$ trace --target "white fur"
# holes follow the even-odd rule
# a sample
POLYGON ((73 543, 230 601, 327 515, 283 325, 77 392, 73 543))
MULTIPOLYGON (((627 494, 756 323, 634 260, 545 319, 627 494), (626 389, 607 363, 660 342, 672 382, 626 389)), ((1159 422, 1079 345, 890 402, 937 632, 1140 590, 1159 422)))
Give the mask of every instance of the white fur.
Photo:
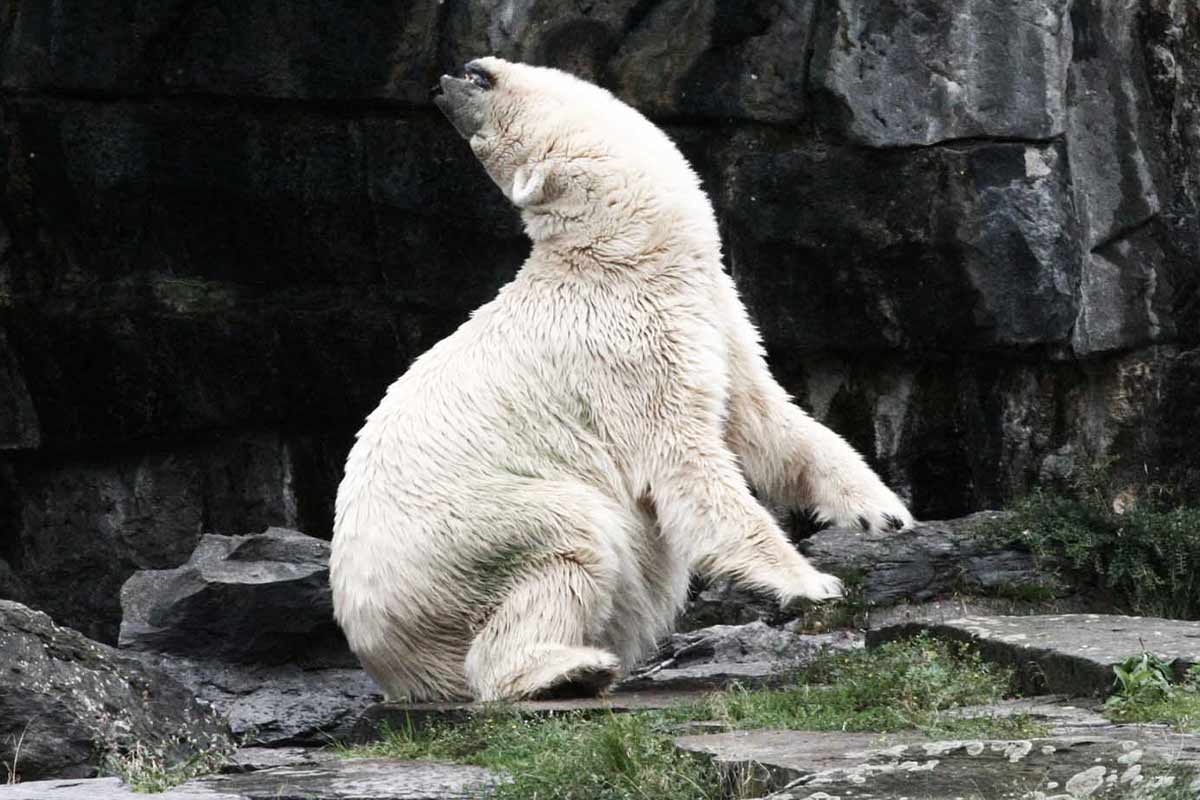
POLYGON ((418 359, 392 386, 357 436, 338 495, 331 572, 336 615, 354 651, 391 699, 530 697, 571 681, 599 689, 643 657, 672 626, 693 571, 730 578, 788 601, 840 597, 840 581, 809 566, 747 487, 747 478, 773 505, 810 509, 838 524, 884 528, 887 514, 910 526, 907 509, 842 439, 800 410, 769 374, 755 329, 722 265, 715 217, 694 173, 669 139, 642 116, 601 89, 557 71, 483 58, 494 79, 485 125, 470 142, 487 171, 521 211, 533 250, 515 279, 459 329, 418 359))

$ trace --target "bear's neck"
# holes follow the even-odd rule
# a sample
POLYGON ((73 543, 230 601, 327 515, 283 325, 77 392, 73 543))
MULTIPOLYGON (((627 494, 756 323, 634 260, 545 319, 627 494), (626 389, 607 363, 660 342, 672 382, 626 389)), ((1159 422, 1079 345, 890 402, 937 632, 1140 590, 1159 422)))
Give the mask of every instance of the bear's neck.
POLYGON ((582 214, 576 217, 543 213, 527 208, 522 214, 526 231, 533 243, 530 262, 545 265, 559 264, 575 270, 619 270, 656 271, 663 268, 676 268, 681 264, 713 266, 720 270, 721 250, 715 216, 705 196, 701 195, 691 208, 676 204, 647 213, 626 216, 608 215, 597 217, 582 214))

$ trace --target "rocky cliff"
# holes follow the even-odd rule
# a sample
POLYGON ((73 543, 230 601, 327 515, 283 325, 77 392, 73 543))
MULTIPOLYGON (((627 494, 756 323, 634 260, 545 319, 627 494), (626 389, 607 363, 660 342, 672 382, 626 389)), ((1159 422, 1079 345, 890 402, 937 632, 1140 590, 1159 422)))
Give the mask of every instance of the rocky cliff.
POLYGON ((804 405, 849 437, 928 519, 987 507, 1102 456, 1121 456, 1120 467, 1200 496, 1200 459, 1192 441, 1200 403, 1200 6, 1179 0, 596 0, 373 0, 353 8, 332 2, 8 0, 0 12, 0 591, 51 613, 61 623, 113 642, 121 582, 136 569, 178 566, 205 532, 242 533, 275 524, 328 533, 333 493, 352 434, 394 376, 511 276, 527 250, 517 218, 425 97, 436 76, 482 53, 564 67, 604 84, 666 126, 701 172, 719 211, 729 267, 764 333, 776 373, 804 405))

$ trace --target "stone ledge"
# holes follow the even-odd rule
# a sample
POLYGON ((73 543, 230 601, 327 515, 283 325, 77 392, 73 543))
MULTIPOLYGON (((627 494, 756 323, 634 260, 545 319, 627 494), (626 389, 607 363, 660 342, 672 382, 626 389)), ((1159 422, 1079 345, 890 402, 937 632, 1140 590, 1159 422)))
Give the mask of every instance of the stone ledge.
POLYGON ((867 632, 867 645, 871 646, 924 633, 940 638, 971 643, 976 646, 985 659, 1014 667, 1022 691, 1028 694, 1047 692, 1080 695, 1106 695, 1111 691, 1114 680, 1113 666, 1146 649, 1171 662, 1179 678, 1192 665, 1200 662, 1200 623, 1166 619, 1092 614, 1048 615, 983 617, 970 616, 938 623, 915 622, 898 624, 867 632))

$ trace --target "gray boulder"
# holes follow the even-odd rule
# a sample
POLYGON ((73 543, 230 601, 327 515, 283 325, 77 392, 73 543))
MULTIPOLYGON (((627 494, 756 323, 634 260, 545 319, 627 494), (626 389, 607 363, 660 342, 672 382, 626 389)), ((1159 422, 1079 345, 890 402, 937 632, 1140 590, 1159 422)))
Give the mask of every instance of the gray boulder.
POLYGON ((302 658, 308 661, 325 656, 334 663, 354 664, 332 616, 332 602, 328 581, 329 543, 291 530, 270 527, 265 533, 247 536, 205 535, 189 560, 177 569, 142 571, 132 576, 120 591, 123 615, 119 641, 122 648, 241 662, 278 663, 302 658))
POLYGON ((230 748, 226 727, 182 686, 159 671, 144 666, 72 630, 59 627, 46 615, 14 602, 0 601, 0 785, 11 777, 8 773, 14 763, 19 779, 93 776, 106 754, 139 745, 164 754, 168 761, 180 761, 230 748))
POLYGON ((142 652, 138 657, 176 679, 228 721, 232 733, 242 742, 271 746, 294 743, 319 745, 349 737, 361 711, 383 699, 380 689, 362 669, 347 667, 316 667, 310 662, 283 664, 243 664, 142 652))
POLYGON ((259 744, 316 743, 348 734, 361 710, 380 699, 378 687, 357 665, 334 621, 328 578, 329 543, 295 531, 272 527, 263 533, 236 537, 206 534, 186 564, 173 570, 142 571, 132 576, 122 589, 121 647, 169 674, 228 719, 234 735, 259 744))

